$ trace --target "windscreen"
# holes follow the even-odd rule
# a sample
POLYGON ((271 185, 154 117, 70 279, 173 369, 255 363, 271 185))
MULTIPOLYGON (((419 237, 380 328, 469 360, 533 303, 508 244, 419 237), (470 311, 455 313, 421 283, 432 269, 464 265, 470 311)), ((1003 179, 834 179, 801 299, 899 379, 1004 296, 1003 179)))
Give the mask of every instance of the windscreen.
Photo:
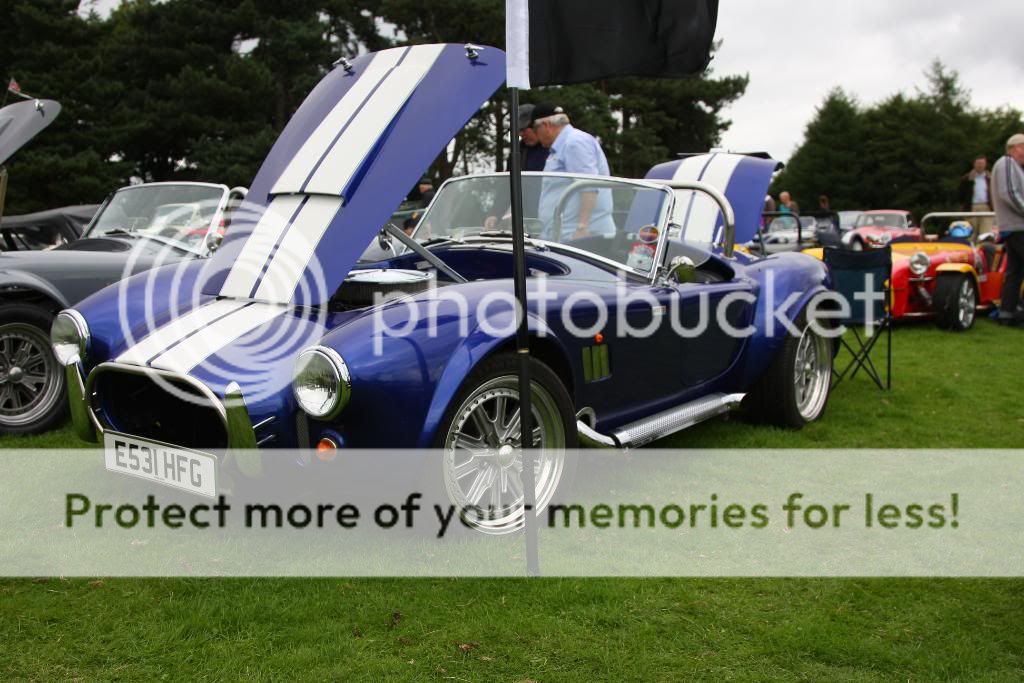
MULTIPOLYGON (((528 174, 523 179, 524 222, 527 235, 531 238, 567 245, 639 271, 650 272, 671 196, 667 190, 628 182, 587 176, 528 174)), ((451 181, 444 186, 417 227, 415 238, 421 242, 443 238, 459 240, 477 236, 511 234, 510 190, 508 175, 468 177, 451 181)))
POLYGON ((199 250, 223 198, 224 189, 216 186, 182 184, 146 185, 122 189, 116 193, 104 207, 89 232, 90 238, 121 234, 149 236, 166 240, 192 250, 199 250))

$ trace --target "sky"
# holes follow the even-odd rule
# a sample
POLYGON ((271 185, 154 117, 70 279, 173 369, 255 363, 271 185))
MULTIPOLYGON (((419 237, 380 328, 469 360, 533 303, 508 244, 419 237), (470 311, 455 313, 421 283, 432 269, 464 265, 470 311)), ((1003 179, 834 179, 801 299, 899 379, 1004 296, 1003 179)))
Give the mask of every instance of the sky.
MULTIPOLYGON (((804 129, 829 90, 839 85, 863 104, 871 104, 898 92, 911 92, 926 85, 924 72, 936 56, 961 75, 961 83, 971 91, 974 105, 988 109, 1006 105, 1024 109, 1024 0, 720 0, 717 35, 723 43, 712 65, 715 75, 750 74, 750 84, 745 95, 724 113, 733 124, 723 137, 722 146, 737 151, 766 151, 785 161, 802 140, 804 129)), ((94 6, 103 14, 121 0, 95 0, 94 6)))
POLYGON ((866 105, 902 91, 911 93, 926 86, 924 72, 935 57, 959 73, 976 106, 990 108, 1008 105, 1024 111, 1024 2, 1020 0, 808 0, 721 0, 716 37, 724 41, 711 67, 717 75, 750 74, 750 84, 745 95, 724 113, 733 123, 723 137, 722 146, 737 151, 767 151, 780 160, 786 160, 802 140, 804 130, 829 90, 838 85, 866 105))

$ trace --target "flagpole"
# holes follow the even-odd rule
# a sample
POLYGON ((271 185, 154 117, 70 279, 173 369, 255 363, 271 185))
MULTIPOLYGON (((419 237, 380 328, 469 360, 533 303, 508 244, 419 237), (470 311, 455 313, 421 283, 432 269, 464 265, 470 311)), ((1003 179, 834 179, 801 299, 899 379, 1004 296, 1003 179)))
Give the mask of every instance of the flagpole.
MULTIPOLYGON (((523 467, 522 480, 524 495, 524 519, 527 571, 530 576, 540 575, 536 507, 535 473, 534 468, 535 459, 533 435, 530 369, 529 332, 527 316, 527 300, 525 254, 525 233, 523 211, 522 178, 522 163, 517 125, 510 125, 511 152, 510 157, 510 186, 513 239, 514 272, 513 276, 517 313, 516 349, 519 362, 518 377, 519 382, 521 442, 523 467)), ((519 106, 519 88, 509 87, 510 122, 517 122, 519 106)))

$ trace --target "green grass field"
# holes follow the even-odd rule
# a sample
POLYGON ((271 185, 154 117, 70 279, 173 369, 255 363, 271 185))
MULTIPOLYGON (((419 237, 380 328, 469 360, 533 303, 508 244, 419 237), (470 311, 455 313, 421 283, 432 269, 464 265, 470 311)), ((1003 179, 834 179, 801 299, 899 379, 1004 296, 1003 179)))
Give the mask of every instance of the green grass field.
MULTIPOLYGON (((1024 680, 1024 580, 807 580, 668 579, 402 580, 79 580, 0 580, 0 675, 3 679, 54 680, 162 679, 551 681, 688 680, 1024 680)), ((881 393, 863 376, 838 387, 823 420, 796 434, 727 420, 702 425, 657 445, 668 447, 796 448, 877 447, 1020 448, 1024 439, 1024 407, 1018 390, 1024 373, 1024 331, 1002 329, 982 319, 969 334, 941 333, 927 324, 903 326, 894 335, 894 387, 881 393)), ((69 430, 39 437, 2 440, 4 447, 64 447, 77 445, 69 430)))

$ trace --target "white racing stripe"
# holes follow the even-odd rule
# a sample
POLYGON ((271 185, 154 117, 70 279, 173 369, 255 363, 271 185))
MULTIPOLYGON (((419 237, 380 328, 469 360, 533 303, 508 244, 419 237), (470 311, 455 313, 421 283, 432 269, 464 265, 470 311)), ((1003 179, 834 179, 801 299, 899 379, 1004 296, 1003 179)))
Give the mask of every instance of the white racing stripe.
POLYGON ((409 48, 394 48, 377 53, 364 72, 305 142, 272 188, 271 194, 299 193, 316 166, 332 146, 335 140, 378 84, 387 77, 409 48))
POLYGON ((166 351, 151 362, 151 367, 186 374, 205 359, 249 332, 279 316, 283 315, 289 310, 286 306, 251 303, 240 310, 203 328, 166 351))
POLYGON ((157 329, 117 357, 116 362, 144 366, 149 360, 183 339, 222 317, 242 309, 247 302, 217 300, 193 310, 157 329))
POLYGON ((445 45, 425 45, 413 47, 401 65, 393 69, 382 86, 371 97, 351 122, 339 141, 332 147, 303 191, 312 194, 325 194, 340 195, 363 164, 369 154, 444 50, 445 45))
MULTIPOLYGON (((292 300, 294 292, 299 280, 306 269, 325 231, 340 209, 343 201, 338 197, 320 196, 311 196, 288 230, 274 255, 253 298, 261 301, 280 302, 288 302, 292 300)), ((334 292, 329 292, 325 295, 330 296, 334 292)), ((249 297, 248 290, 244 296, 249 297)))
MULTIPOLYGON (((709 155, 685 157, 677 168, 672 179, 676 181, 697 181, 709 160, 709 155)), ((672 220, 683 227, 685 232, 686 217, 694 194, 692 191, 676 190, 676 201, 672 220)))
MULTIPOLYGON (((713 244, 716 240, 717 224, 721 213, 717 203, 703 193, 697 193, 690 215, 690 227, 686 234, 688 240, 713 244)), ((705 171, 701 181, 714 187, 724 195, 732 176, 743 157, 739 155, 725 154, 717 154, 705 171)))
MULTIPOLYGON (((717 225, 720 214, 719 206, 710 197, 700 192, 677 192, 677 207, 683 204, 681 212, 678 207, 675 215, 683 228, 682 234, 688 241, 707 243, 716 242, 717 225), (693 197, 692 205, 689 197, 693 197)), ((709 163, 707 155, 685 159, 673 179, 698 181, 711 185, 724 194, 736 169, 744 157, 740 154, 714 154, 709 163), (699 163, 686 164, 699 159, 699 163)))
POLYGON ((305 197, 295 195, 288 195, 274 198, 260 219, 230 270, 220 292, 222 296, 248 299, 255 284, 262 273, 275 247, 305 197))
POLYGON ((310 262, 326 229, 344 202, 342 195, 379 141, 445 49, 445 45, 425 45, 385 51, 377 55, 366 72, 352 87, 297 153, 275 185, 272 194, 285 193, 274 198, 267 212, 275 215, 261 219, 243 247, 238 261, 233 265, 219 293, 228 296, 283 303, 291 301, 296 286, 310 262), (288 220, 304 198, 306 203, 290 226, 288 220))

